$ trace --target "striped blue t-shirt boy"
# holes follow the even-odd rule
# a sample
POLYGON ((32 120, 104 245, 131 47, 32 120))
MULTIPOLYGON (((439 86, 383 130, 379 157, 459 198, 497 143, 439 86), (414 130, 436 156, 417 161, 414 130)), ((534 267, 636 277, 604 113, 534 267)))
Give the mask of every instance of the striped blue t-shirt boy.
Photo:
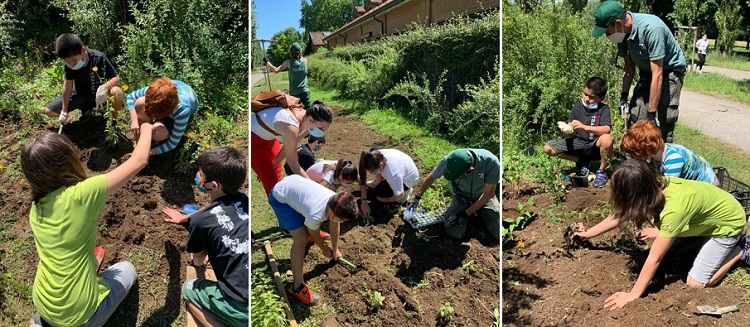
POLYGON ((704 181, 712 184, 716 184, 716 176, 712 166, 702 157, 681 145, 669 143, 665 143, 665 148, 662 163, 662 170, 665 176, 672 176, 691 180, 704 181))
MULTIPOLYGON (((196 94, 192 88, 183 82, 178 80, 171 80, 176 84, 179 101, 178 105, 170 116, 174 121, 174 125, 167 141, 152 149, 158 154, 161 154, 173 150, 179 143, 187 127, 190 116, 196 112, 199 104, 196 94)), ((145 95, 148 87, 144 87, 129 94, 126 99, 128 110, 135 110, 135 100, 145 95)))

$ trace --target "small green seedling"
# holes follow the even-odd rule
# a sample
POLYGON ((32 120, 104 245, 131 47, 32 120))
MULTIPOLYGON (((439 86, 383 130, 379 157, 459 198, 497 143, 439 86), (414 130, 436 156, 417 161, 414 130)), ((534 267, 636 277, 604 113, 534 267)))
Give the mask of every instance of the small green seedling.
POLYGON ((369 215, 367 216, 362 217, 361 221, 361 225, 363 226, 367 226, 373 224, 375 220, 376 219, 372 216, 369 215))
POLYGON ((379 291, 374 291, 370 293, 369 302, 370 306, 375 310, 382 308, 383 304, 383 303, 385 299, 379 291))
POLYGON ((438 312, 438 318, 443 320, 444 321, 450 321, 452 316, 454 312, 454 309, 449 302, 447 302, 442 306, 441 306, 438 312))
POLYGON ((470 260, 470 261, 462 265, 462 270, 470 274, 475 272, 476 270, 476 268, 473 262, 473 260, 470 260))

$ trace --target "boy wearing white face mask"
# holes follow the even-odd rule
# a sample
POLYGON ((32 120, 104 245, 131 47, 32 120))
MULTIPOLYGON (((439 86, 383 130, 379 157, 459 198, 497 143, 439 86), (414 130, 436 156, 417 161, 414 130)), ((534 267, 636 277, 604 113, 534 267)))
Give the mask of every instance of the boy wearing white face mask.
POLYGON ((579 177, 588 175, 590 162, 594 160, 600 160, 600 166, 596 171, 596 175, 593 183, 594 187, 603 187, 609 178, 605 169, 609 158, 613 158, 613 142, 610 134, 611 126, 611 117, 610 108, 601 102, 605 99, 607 91, 607 83, 599 77, 589 77, 584 84, 583 96, 580 102, 574 103, 567 123, 576 134, 576 138, 566 138, 547 141, 544 146, 544 151, 549 155, 576 162, 576 173, 579 177))
POLYGON ((624 112, 629 112, 629 126, 645 117, 660 127, 663 140, 667 143, 672 143, 674 129, 678 116, 679 100, 684 77, 686 63, 684 54, 668 27, 658 16, 627 12, 619 1, 603 1, 594 13, 595 27, 591 36, 598 37, 606 34, 607 38, 618 46, 618 56, 624 57, 625 61, 620 106, 624 112), (636 68, 638 66, 640 79, 635 87, 630 103, 627 99, 636 68))
MULTIPOLYGON (((85 46, 77 35, 70 33, 65 33, 56 38, 55 51, 57 55, 64 63, 64 81, 62 95, 54 99, 43 108, 42 112, 52 118, 58 117, 60 124, 67 124, 69 111, 79 109, 83 112, 80 121, 86 121, 90 117, 91 109, 104 106, 109 96, 113 97, 113 108, 117 114, 123 106, 123 92, 118 86, 121 80, 114 67, 103 53, 85 46)), ((112 119, 116 118, 116 113, 112 119)))

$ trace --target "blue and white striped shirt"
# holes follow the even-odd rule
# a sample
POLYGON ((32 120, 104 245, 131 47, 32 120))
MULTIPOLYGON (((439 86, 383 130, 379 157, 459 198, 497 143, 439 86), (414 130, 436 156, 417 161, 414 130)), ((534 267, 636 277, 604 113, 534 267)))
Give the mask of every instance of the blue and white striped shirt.
POLYGON ((716 181, 716 176, 712 167, 705 159, 697 154, 681 145, 669 143, 665 143, 665 148, 661 168, 665 176, 671 176, 685 179, 709 182, 714 185, 716 181))
MULTIPOLYGON (((177 87, 179 102, 173 113, 169 117, 174 120, 174 125, 167 141, 153 148, 157 154, 161 154, 173 150, 179 143, 187 127, 190 116, 196 112, 198 107, 199 102, 196 94, 192 88, 183 82, 178 80, 171 80, 177 87)), ((135 110, 135 100, 145 95, 148 87, 144 87, 129 94, 126 99, 128 110, 135 110)))

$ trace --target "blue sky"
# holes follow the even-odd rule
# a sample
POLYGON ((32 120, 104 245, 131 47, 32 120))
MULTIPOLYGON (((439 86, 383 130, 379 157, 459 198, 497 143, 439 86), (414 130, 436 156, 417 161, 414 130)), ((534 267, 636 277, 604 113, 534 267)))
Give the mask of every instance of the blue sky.
POLYGON ((255 5, 255 18, 258 24, 257 38, 264 39, 271 39, 274 34, 288 27, 293 27, 299 31, 303 31, 298 24, 301 17, 301 0, 252 0, 255 5))

